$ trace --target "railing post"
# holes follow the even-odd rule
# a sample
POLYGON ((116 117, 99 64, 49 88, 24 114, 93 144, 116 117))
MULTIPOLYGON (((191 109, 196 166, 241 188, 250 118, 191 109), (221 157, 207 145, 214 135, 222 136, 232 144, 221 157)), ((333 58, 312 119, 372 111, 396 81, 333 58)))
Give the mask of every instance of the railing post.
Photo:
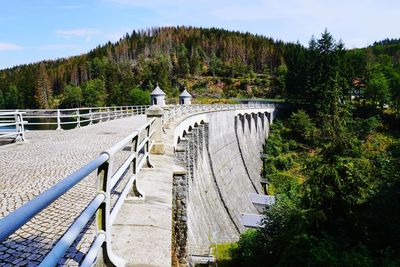
POLYGON ((14 116, 15 123, 17 134, 17 140, 21 139, 23 142, 25 139, 24 134, 23 123, 22 114, 20 113, 15 113, 14 116))
POLYGON ((92 108, 90 108, 89 111, 89 121, 90 119, 89 125, 92 125, 93 123, 92 108))
POLYGON ((19 115, 20 122, 20 126, 21 132, 22 141, 25 141, 25 137, 24 132, 25 134, 24 125, 23 115, 21 112, 19 115))
POLYGON ((96 218, 97 234, 105 234, 106 238, 103 244, 99 254, 95 265, 100 266, 123 266, 125 263, 125 261, 117 256, 112 252, 111 241, 112 236, 111 232, 112 228, 110 217, 111 208, 110 203, 111 182, 112 172, 112 156, 108 154, 109 159, 105 162, 98 168, 97 175, 97 186, 98 192, 105 195, 105 200, 100 206, 96 213, 96 218))
MULTIPOLYGON (((130 169, 132 170, 132 175, 137 175, 139 170, 137 169, 138 159, 137 149, 138 145, 139 138, 139 134, 138 134, 134 136, 131 142, 131 153, 133 153, 136 155, 135 156, 130 165, 130 169)), ((136 183, 137 179, 135 179, 132 185, 131 191, 129 193, 130 196, 141 197, 143 197, 143 195, 138 188, 136 183)))
POLYGON ((57 129, 55 130, 62 130, 61 125, 61 118, 60 109, 57 109, 57 129))
POLYGON ((80 114, 79 109, 76 109, 77 120, 77 124, 76 128, 80 128, 81 127, 80 122, 80 114))
POLYGON ((99 107, 98 112, 100 114, 99 117, 100 115, 99 123, 101 123, 103 118, 103 112, 101 108, 100 109, 99 107))
POLYGON ((110 113, 110 109, 111 108, 107 107, 107 120, 110 120, 111 118, 110 113))
POLYGON ((164 144, 162 141, 163 123, 162 119, 164 114, 164 110, 161 108, 157 106, 153 105, 148 109, 146 110, 147 120, 151 120, 155 117, 155 120, 153 124, 155 132, 154 133, 151 139, 154 143, 152 147, 150 152, 153 154, 160 154, 160 155, 164 154, 165 149, 164 148, 164 144))

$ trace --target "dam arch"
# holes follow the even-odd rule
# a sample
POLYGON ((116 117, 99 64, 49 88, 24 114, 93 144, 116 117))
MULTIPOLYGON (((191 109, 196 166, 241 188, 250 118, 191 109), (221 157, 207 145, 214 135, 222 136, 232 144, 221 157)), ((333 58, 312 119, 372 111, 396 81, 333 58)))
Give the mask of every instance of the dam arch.
POLYGON ((258 214, 258 210, 251 201, 249 194, 256 194, 261 192, 261 153, 269 128, 271 115, 275 109, 245 109, 241 110, 233 110, 208 112, 192 115, 177 123, 174 132, 175 164, 180 167, 179 175, 174 176, 174 186, 173 215, 174 221, 173 252, 177 259, 187 258, 191 255, 205 254, 205 250, 209 248, 211 235, 218 242, 230 242, 237 241, 241 232, 246 229, 241 220, 242 214, 258 214))

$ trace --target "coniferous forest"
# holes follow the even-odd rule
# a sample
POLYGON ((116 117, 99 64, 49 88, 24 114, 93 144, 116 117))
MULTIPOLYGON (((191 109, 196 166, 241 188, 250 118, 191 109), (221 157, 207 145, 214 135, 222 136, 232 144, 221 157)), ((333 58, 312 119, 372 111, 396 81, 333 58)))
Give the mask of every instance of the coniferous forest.
POLYGON ((288 67, 286 86, 290 104, 280 110, 279 117, 274 123, 264 148, 266 158, 264 162, 265 178, 269 181, 268 193, 276 196, 276 203, 266 210, 262 228, 245 232, 237 243, 227 247, 225 262, 229 266, 400 266, 400 122, 398 114, 398 63, 396 58, 398 42, 388 40, 375 44, 373 48, 345 51, 341 42, 336 42, 326 30, 319 39, 312 38, 308 48, 297 47, 290 51, 292 61, 285 61, 288 67))
POLYGON ((297 43, 286 43, 261 36, 212 28, 208 29, 188 27, 166 27, 132 32, 114 44, 108 43, 80 56, 19 66, 0 71, 0 108, 42 108, 148 104, 150 92, 157 81, 169 97, 176 97, 185 85, 196 98, 285 98, 286 102, 279 111, 278 118, 273 124, 265 146, 264 176, 269 181, 268 193, 276 196, 276 204, 265 211, 266 217, 262 228, 245 232, 237 243, 221 246, 218 259, 219 265, 238 266, 400 266, 400 40, 383 40, 365 48, 347 49, 326 30, 317 38, 312 37, 307 47, 297 43))
POLYGON ((277 95, 283 96, 284 52, 286 44, 272 39, 247 33, 232 32, 220 29, 207 29, 188 27, 165 27, 151 29, 144 31, 134 31, 122 38, 115 44, 110 43, 97 47, 85 55, 51 61, 45 61, 34 64, 24 65, 0 71, 0 108, 44 108, 90 106, 146 104, 148 92, 154 88, 157 82, 169 97, 177 96, 185 85, 196 96, 223 98, 242 96, 249 97, 259 97, 277 95))

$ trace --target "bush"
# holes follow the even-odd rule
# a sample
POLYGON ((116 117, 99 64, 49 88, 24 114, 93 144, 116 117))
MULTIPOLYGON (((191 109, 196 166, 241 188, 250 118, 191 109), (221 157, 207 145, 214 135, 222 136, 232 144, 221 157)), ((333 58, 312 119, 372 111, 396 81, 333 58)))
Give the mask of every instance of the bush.
POLYGON ((289 120, 289 124, 292 131, 293 137, 302 142, 308 143, 309 144, 313 144, 317 135, 318 130, 317 129, 314 122, 312 120, 306 112, 302 110, 298 111, 292 114, 289 120))
POLYGON ((139 87, 135 87, 130 90, 129 95, 130 101, 130 105, 149 105, 150 103, 150 95, 149 91, 144 91, 138 88, 139 87))

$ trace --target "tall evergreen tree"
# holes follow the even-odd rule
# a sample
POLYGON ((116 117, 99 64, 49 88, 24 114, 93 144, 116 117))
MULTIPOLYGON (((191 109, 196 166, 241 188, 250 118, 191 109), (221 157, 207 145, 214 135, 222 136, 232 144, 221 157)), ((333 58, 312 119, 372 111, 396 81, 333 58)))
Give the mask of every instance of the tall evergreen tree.
POLYGON ((51 100, 53 90, 52 89, 52 84, 48 76, 45 65, 44 63, 40 63, 39 70, 37 76, 35 90, 35 99, 39 107, 44 108, 49 108, 49 104, 51 100))

